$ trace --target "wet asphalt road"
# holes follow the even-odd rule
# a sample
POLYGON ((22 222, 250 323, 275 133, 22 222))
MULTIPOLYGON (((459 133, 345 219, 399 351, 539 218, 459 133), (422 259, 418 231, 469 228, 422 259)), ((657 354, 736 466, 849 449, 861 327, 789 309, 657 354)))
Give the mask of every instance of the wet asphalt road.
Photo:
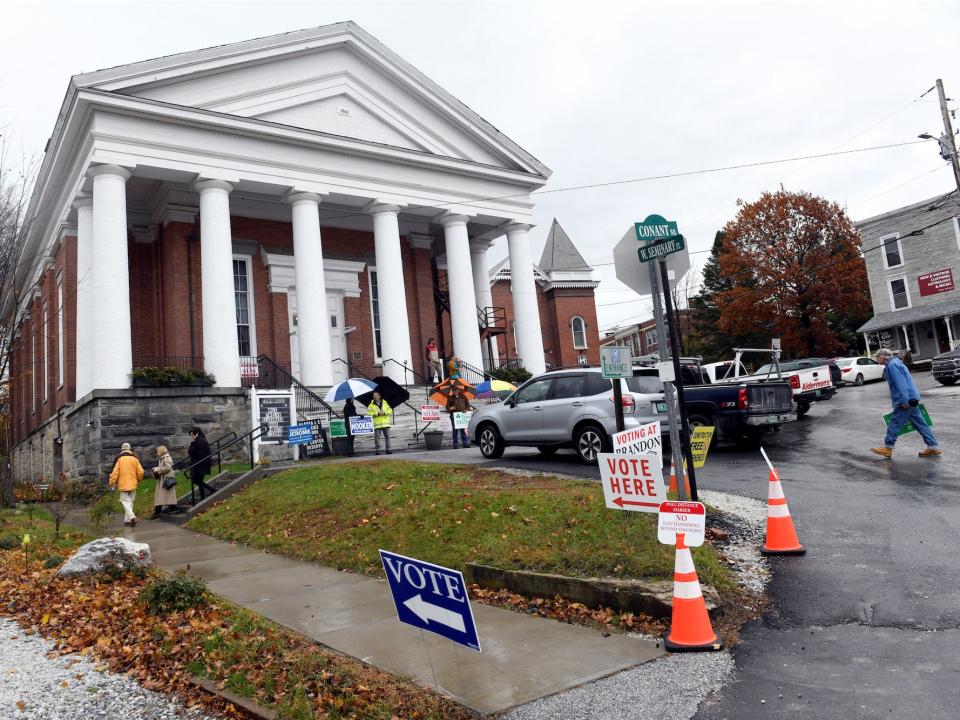
MULTIPOLYGON (((925 372, 916 377, 945 455, 937 460, 919 459, 916 454, 924 446, 915 432, 900 439, 893 461, 870 454, 869 447, 882 444, 882 414, 890 410, 886 383, 844 388, 831 401, 814 406, 809 415, 768 439, 764 446, 778 468, 800 540, 809 549, 805 556, 774 559, 769 608, 763 620, 746 625, 734 653, 738 679, 701 707, 696 717, 702 720, 766 718, 960 718, 960 551, 960 389, 940 389, 925 372)), ((705 468, 697 473, 701 487, 766 498, 768 471, 759 453, 720 448, 712 451, 705 468)), ((578 465, 572 456, 562 454, 548 461, 517 448, 495 464, 598 478, 596 469, 578 465)))

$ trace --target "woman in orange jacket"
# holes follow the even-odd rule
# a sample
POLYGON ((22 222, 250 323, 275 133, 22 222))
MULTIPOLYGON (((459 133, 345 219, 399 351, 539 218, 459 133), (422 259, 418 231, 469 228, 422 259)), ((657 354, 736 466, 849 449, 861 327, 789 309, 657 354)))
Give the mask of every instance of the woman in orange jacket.
POLYGON ((124 524, 131 527, 135 526, 137 519, 133 510, 133 505, 136 494, 137 485, 143 479, 144 471, 138 458, 132 451, 130 444, 125 442, 121 446, 121 452, 116 461, 109 479, 111 488, 116 486, 120 493, 120 502, 124 509, 124 524))

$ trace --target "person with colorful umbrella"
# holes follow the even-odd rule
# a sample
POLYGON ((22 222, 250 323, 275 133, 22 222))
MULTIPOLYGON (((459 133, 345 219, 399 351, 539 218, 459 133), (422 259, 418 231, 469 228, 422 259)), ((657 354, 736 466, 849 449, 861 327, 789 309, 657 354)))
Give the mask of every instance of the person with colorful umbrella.
POLYGON ((516 390, 516 386, 503 380, 491 379, 478 384, 475 389, 476 397, 480 399, 501 398, 503 394, 509 393, 516 390))
POLYGON ((430 398, 436 404, 445 407, 454 387, 458 388, 461 393, 469 400, 477 397, 473 386, 461 379, 457 378, 449 378, 432 388, 430 398))
POLYGON ((455 414, 469 412, 473 409, 467 398, 458 385, 454 385, 451 390, 451 393, 446 402, 446 409, 450 416, 451 423, 453 434, 453 446, 456 450, 461 443, 464 448, 469 448, 471 445, 465 428, 456 428, 455 414))

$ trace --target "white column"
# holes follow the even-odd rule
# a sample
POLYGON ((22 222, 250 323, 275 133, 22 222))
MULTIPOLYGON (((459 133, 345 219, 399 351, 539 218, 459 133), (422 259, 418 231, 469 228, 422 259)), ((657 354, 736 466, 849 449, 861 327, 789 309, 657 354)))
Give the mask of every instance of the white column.
POLYGON ((944 316, 945 324, 947 331, 949 348, 951 351, 954 347, 955 340, 953 335, 952 322, 953 318, 950 316, 944 316))
POLYGON ((99 165, 91 168, 88 173, 93 179, 93 190, 91 234, 91 281, 87 289, 91 296, 89 302, 90 370, 88 391, 95 389, 125 389, 131 386, 132 358, 131 322, 129 287, 128 242, 125 183, 131 174, 126 168, 113 165, 99 165))
POLYGON ((544 355, 538 303, 533 273, 533 265, 530 254, 528 233, 530 225, 516 223, 507 226, 506 231, 508 242, 511 273, 511 285, 514 315, 516 326, 518 351, 524 367, 533 374, 543 373, 546 368, 544 355))
POLYGON ((93 254, 92 250, 93 200, 89 197, 83 197, 74 202, 77 213, 76 325, 76 357, 75 398, 80 399, 92 390, 92 365, 93 361, 92 318, 93 301, 92 282, 92 264, 93 254))
POLYGON ((199 193, 203 346, 204 368, 216 377, 216 387, 239 387, 241 383, 233 277, 233 257, 230 219, 229 194, 233 188, 229 183, 219 180, 200 180, 193 187, 199 193))
MULTIPOLYGON (((476 305, 481 311, 492 307, 493 303, 489 272, 489 266, 487 258, 487 252, 491 245, 491 241, 470 240, 470 246, 471 264, 476 305)), ((483 357, 494 366, 498 361, 497 336, 492 336, 485 340, 481 340, 483 357)), ((487 318, 487 322, 491 322, 493 318, 487 318)))
POLYGON ((869 334, 865 332, 863 335, 865 341, 866 351, 866 356, 871 358, 871 349, 869 337, 869 334))
POLYGON ((447 279, 450 307, 453 352, 468 364, 482 371, 483 361, 481 350, 473 270, 471 266, 471 255, 467 227, 468 218, 463 215, 450 214, 439 219, 444 228, 447 266, 447 279))
POLYGON ((907 325, 902 325, 901 328, 903 332, 904 340, 904 346, 907 352, 912 353, 912 349, 910 345, 908 330, 907 325))
POLYGON ((398 220, 399 206, 385 204, 377 204, 368 209, 373 218, 379 311, 380 336, 384 375, 401 384, 415 384, 414 376, 404 372, 403 366, 413 369, 410 343, 409 320, 407 309, 398 220), (388 362, 389 358, 396 362, 388 362))
POLYGON ((292 207, 292 217, 297 308, 297 337, 299 345, 299 380, 308 387, 332 385, 332 376, 329 319, 327 306, 319 211, 320 196, 312 193, 293 193, 286 196, 292 207))

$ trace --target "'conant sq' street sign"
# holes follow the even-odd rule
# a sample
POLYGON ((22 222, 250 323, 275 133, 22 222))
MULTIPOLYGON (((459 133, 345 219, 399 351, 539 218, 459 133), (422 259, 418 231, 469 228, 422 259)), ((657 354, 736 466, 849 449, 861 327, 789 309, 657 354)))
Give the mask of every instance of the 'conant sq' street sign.
POLYGON ((665 257, 670 254, 683 250, 685 246, 683 236, 679 234, 677 223, 673 221, 669 221, 659 215, 651 214, 642 222, 635 223, 635 233, 638 241, 642 243, 638 251, 638 257, 641 262, 648 262, 652 260, 665 257))

